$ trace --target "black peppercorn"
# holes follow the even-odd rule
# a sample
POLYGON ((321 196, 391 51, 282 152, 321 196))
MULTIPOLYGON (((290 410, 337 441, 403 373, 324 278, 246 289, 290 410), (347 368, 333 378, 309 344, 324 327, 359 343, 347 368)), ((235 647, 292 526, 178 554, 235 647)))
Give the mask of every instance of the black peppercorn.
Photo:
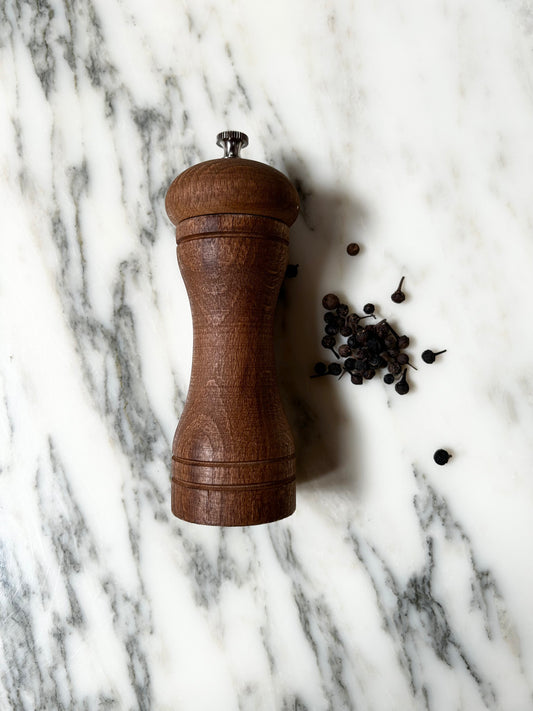
POLYGON ((317 362, 314 367, 314 373, 316 374, 310 377, 319 377, 325 375, 327 371, 327 367, 325 363, 321 362, 317 362))
POLYGON ((336 308, 336 312, 338 316, 342 317, 346 317, 347 316, 349 311, 349 307, 345 304, 340 303, 336 308))
POLYGON ((409 346, 410 340, 408 336, 404 335, 403 335, 399 337, 398 342, 398 348, 403 349, 407 348, 409 346))
POLYGON ((391 384, 393 383, 395 378, 393 377, 395 376, 390 373, 387 373, 384 377, 383 379, 386 384, 391 384))
POLYGON ((402 369, 400 364, 394 361, 390 361, 388 364, 387 368, 389 372, 393 375, 398 375, 400 374, 402 369))
POLYGON ((358 385, 362 384, 363 380, 362 374, 358 373, 353 373, 351 376, 351 382, 354 384, 358 385))
POLYGON ((338 307, 340 302, 338 297, 334 294, 328 294, 323 297, 322 302, 323 307, 327 310, 333 310, 338 307))
POLYGON ((376 329, 377 334, 382 338, 384 338, 388 335, 389 331, 389 326, 386 320, 384 319, 377 323, 375 327, 376 329))
POLYGON ((370 303, 367 303, 363 308, 364 313, 370 315, 374 313, 375 309, 375 308, 374 304, 370 303))
POLYGON ((444 449, 439 449, 435 451, 433 457, 434 461, 439 465, 445 465, 452 456, 449 452, 444 449))
POLYGON ((339 375, 343 371, 342 370, 341 366, 337 363, 332 363, 328 365, 328 374, 335 375, 335 376, 339 375))
POLYGON ((404 301, 405 299, 405 295, 402 290, 402 287, 405 277, 402 276, 398 287, 395 292, 391 295, 391 300, 395 303, 400 303, 404 301))
POLYGON ((354 370, 356 362, 354 358, 350 357, 347 357, 344 363, 344 368, 349 371, 354 370))
POLYGON ((347 253, 351 256, 355 256, 359 253, 360 249, 359 245, 356 243, 349 243, 346 249, 347 253))
POLYGON ((341 357, 346 358, 351 355, 352 351, 350 347, 346 344, 343 344, 339 346, 338 351, 341 357))
POLYGON ((347 325, 343 325, 340 329, 340 334, 344 337, 348 337, 352 335, 353 331, 351 327, 347 325))
POLYGON ((395 389, 398 394, 403 395, 409 392, 409 384, 407 383, 406 376, 407 370, 404 370, 401 379, 395 384, 395 389))
POLYGON ((357 327, 354 336, 356 340, 357 343, 364 343, 366 340, 366 332, 364 328, 362 327, 357 327))
POLYGON ((322 339, 321 343, 324 348, 332 350, 332 351, 337 358, 339 358, 340 357, 336 351, 335 352, 334 348, 336 341, 333 335, 327 335, 322 338, 322 339))
POLYGON ((355 328, 356 328, 360 319, 360 318, 356 313, 352 313, 348 315, 347 319, 347 323, 350 327, 355 328))
POLYGON ((425 363, 430 364, 431 364, 435 361, 436 357, 437 356, 441 354, 446 352, 446 349, 438 352, 432 352, 434 351, 427 349, 429 350, 425 350, 422 354, 422 359, 425 363))
POLYGON ((324 330, 327 335, 332 336, 336 335, 337 334, 339 330, 337 326, 333 324, 327 324, 324 330))

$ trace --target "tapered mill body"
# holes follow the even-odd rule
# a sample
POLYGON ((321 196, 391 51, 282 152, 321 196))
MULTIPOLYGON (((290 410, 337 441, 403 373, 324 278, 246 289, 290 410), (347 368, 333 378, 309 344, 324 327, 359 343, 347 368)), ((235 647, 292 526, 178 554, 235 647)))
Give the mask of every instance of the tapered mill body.
POLYGON ((295 454, 293 437, 283 410, 276 377, 273 340, 274 311, 288 260, 289 228, 298 215, 299 203, 296 191, 284 174, 262 163, 240 158, 240 149, 249 143, 245 134, 229 131, 217 135, 217 144, 224 148, 224 157, 194 165, 175 178, 166 195, 166 210, 176 230, 178 264, 189 296, 193 323, 193 357, 188 396, 174 436, 172 458, 172 512, 179 518, 196 523, 227 526, 265 523, 286 517, 295 510, 295 454))

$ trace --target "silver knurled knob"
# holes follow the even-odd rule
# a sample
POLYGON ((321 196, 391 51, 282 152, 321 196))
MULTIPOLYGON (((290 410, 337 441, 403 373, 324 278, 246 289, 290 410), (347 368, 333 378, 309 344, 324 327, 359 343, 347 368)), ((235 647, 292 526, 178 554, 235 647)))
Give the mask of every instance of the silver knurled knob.
POLYGON ((248 136, 244 133, 237 131, 225 131, 217 134, 217 145, 224 149, 224 158, 239 157, 241 148, 245 148, 248 144, 248 136))

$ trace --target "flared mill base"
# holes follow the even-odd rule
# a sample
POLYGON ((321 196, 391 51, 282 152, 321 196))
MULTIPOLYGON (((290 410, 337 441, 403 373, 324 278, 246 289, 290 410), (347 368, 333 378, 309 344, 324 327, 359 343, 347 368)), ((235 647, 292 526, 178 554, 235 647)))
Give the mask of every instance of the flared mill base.
POLYGON ((172 511, 175 516, 187 521, 209 525, 226 526, 241 526, 267 523, 287 517, 294 512, 296 504, 295 475, 295 457, 279 462, 247 462, 222 466, 207 466, 173 458, 172 469, 172 511), (240 478, 247 483, 239 484, 210 484, 206 481, 238 481, 240 478), (270 478, 274 473, 279 478, 273 482, 270 478))
POLYGON ((225 157, 193 166, 177 177, 169 188, 166 199, 167 212, 176 228, 177 258, 190 301, 193 324, 193 359, 187 400, 174 437, 172 463, 172 513, 183 520, 196 523, 223 526, 242 526, 266 523, 287 517, 295 511, 295 455, 293 438, 281 403, 276 376, 273 341, 274 312, 287 265, 289 230, 299 211, 298 194, 284 175, 265 164, 239 158, 239 146, 248 144, 246 136, 237 132, 226 132, 218 137, 225 150, 225 157))

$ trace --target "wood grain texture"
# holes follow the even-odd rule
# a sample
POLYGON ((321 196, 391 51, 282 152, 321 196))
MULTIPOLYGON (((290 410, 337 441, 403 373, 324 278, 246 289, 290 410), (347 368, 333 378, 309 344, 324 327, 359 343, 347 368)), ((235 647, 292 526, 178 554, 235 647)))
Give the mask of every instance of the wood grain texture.
POLYGON ((273 320, 277 299, 287 264, 289 227, 298 213, 298 197, 290 182, 279 172, 263 164, 238 158, 209 161, 190 168, 172 183, 166 198, 167 212, 176 225, 177 258, 190 300, 194 331, 192 368, 187 400, 174 437, 172 469, 172 510, 175 515, 188 521, 216 525, 248 525, 268 522, 290 515, 295 509, 295 455, 293 438, 282 407, 276 377, 273 343, 273 320))
POLYGON ((299 206, 298 196, 293 186, 281 172, 260 162, 239 158, 210 160, 191 167, 176 177, 169 188, 166 198, 166 211, 175 226, 184 219, 201 215, 242 213, 270 217, 291 225, 297 217, 299 206))

